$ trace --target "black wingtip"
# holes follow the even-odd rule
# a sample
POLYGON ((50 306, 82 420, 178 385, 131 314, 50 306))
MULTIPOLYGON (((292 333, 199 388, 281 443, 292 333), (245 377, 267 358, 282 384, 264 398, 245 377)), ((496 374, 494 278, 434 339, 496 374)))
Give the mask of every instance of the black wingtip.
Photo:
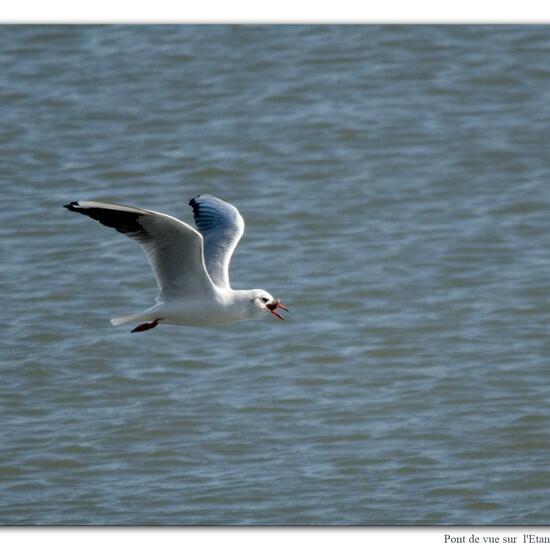
POLYGON ((77 201, 72 201, 71 203, 64 205, 64 208, 66 208, 71 211, 76 211, 76 207, 78 207, 79 206, 77 201))
POLYGON ((190 200, 188 204, 192 207, 193 211, 193 215, 196 216, 198 215, 199 207, 199 203, 195 200, 198 199, 201 195, 199 194, 190 200))

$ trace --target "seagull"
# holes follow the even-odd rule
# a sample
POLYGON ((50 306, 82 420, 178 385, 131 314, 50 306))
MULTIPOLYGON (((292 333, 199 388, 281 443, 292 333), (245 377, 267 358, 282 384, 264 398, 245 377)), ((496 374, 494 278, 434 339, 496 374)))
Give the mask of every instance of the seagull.
POLYGON ((155 305, 139 313, 111 319, 112 326, 133 322, 143 322, 130 332, 141 332, 155 328, 160 323, 187 325, 220 325, 239 320, 260 318, 269 313, 280 319, 285 319, 277 310, 289 311, 281 301, 262 289, 242 290, 232 290, 229 279, 229 264, 233 253, 244 231, 244 221, 236 207, 212 195, 202 193, 190 201, 197 230, 177 218, 155 211, 108 203, 91 201, 75 201, 63 206, 69 210, 85 215, 132 238, 142 247, 152 268, 159 290, 155 305))

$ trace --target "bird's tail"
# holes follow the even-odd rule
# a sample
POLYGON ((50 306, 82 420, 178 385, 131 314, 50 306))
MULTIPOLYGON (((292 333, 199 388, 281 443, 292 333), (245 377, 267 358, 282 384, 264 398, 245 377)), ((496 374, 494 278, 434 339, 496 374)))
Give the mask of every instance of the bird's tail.
POLYGON ((115 318, 112 318, 110 321, 113 326, 117 326, 138 320, 141 320, 141 314, 136 314, 138 315, 132 315, 115 318))
POLYGON ((113 317, 110 321, 113 326, 117 326, 131 322, 138 321, 153 321, 159 316, 155 314, 159 308, 158 304, 146 310, 136 314, 114 318, 113 317))

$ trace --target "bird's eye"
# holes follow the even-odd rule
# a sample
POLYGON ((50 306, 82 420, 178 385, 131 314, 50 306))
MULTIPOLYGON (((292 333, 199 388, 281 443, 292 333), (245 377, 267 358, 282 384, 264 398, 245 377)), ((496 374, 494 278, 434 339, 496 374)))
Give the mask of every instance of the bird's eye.
POLYGON ((262 302, 267 303, 268 301, 269 300, 265 297, 263 297, 261 298, 262 302))

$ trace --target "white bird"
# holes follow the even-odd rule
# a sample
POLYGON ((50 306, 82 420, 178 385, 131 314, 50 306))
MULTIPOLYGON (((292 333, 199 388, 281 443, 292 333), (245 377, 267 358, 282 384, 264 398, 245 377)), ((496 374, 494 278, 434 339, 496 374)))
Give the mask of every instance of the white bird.
POLYGON ((228 270, 231 257, 244 231, 244 221, 238 210, 232 205, 214 196, 203 194, 193 198, 190 202, 198 231, 187 224, 171 216, 153 211, 113 204, 90 201, 76 201, 64 206, 71 211, 86 215, 106 226, 111 227, 133 239, 141 245, 150 263, 159 288, 156 304, 143 312, 110 320, 114 327, 128 322, 145 321, 131 331, 140 332, 154 328, 160 323, 191 325, 208 325, 225 324, 233 321, 263 317, 267 312, 283 320, 277 309, 289 310, 278 299, 262 289, 244 290, 233 290, 230 285, 228 270))

